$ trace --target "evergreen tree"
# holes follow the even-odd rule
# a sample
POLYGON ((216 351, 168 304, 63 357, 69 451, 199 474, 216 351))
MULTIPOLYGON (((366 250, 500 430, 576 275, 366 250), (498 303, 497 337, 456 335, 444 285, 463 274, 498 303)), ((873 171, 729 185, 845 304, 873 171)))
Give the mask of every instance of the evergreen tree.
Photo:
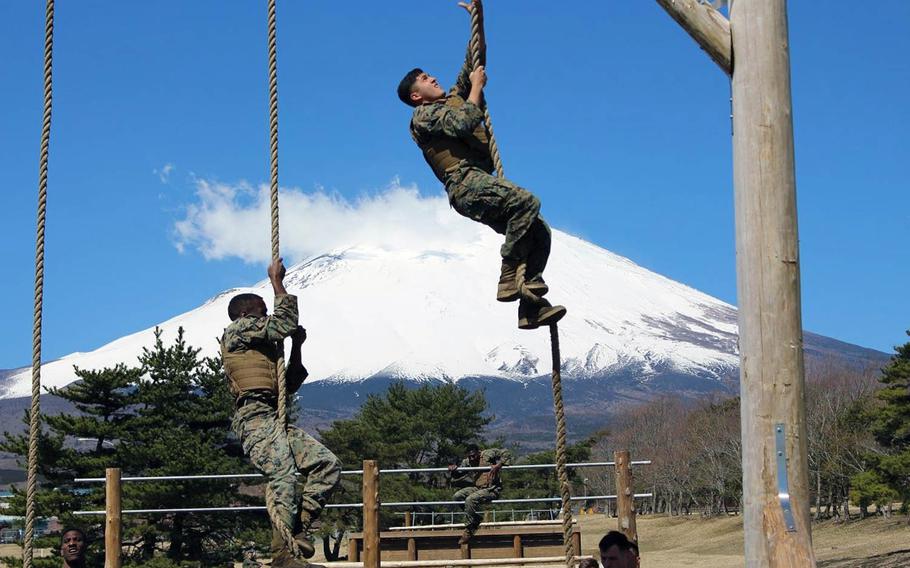
MULTIPOLYGON (((103 487, 72 483, 74 477, 103 477, 106 467, 120 467, 125 475, 182 475, 252 471, 229 429, 234 404, 218 359, 200 358, 198 349, 187 346, 181 329, 172 345, 165 345, 157 329, 153 346, 144 350, 136 367, 120 365, 98 371, 74 370, 80 380, 62 389, 48 389, 76 406, 77 413, 41 417, 44 425, 39 441, 39 472, 42 482, 37 501, 39 517, 58 516, 64 525, 85 528, 90 540, 102 540, 103 517, 72 517, 72 510, 97 509, 103 501, 103 487)), ((227 513, 213 514, 186 513, 123 517, 125 566, 212 566, 239 557, 241 544, 251 540, 268 542, 268 521, 264 513, 227 513)), ((250 497, 237 479, 123 483, 123 507, 148 509, 229 506, 262 502, 262 497, 250 497)), ((27 456, 28 435, 6 433, 0 450, 27 456)), ((90 547, 89 565, 101 565, 103 553, 98 545, 90 547)), ((12 514, 24 512, 24 493, 15 495, 12 514)), ((36 568, 59 566, 59 559, 35 559, 36 568)), ((58 548, 58 537, 38 541, 40 547, 58 548)))
MULTIPOLYGON (((36 496, 37 517, 57 516, 63 526, 83 528, 89 539, 99 538, 103 529, 101 519, 73 516, 73 510, 94 509, 96 503, 103 499, 103 489, 96 485, 76 485, 72 479, 79 477, 103 477, 105 467, 110 467, 116 453, 116 444, 121 436, 121 428, 132 402, 131 390, 141 373, 140 369, 118 365, 113 368, 92 371, 75 368, 74 372, 79 380, 64 388, 52 388, 47 391, 72 403, 79 413, 40 417, 42 425, 39 436, 38 473, 42 481, 36 496), (90 443, 89 449, 81 452, 79 440, 90 443)), ((22 456, 20 464, 24 469, 28 452, 28 435, 7 433, 0 445, 0 450, 22 456)), ((10 510, 14 514, 23 516, 25 509, 25 488, 15 491, 10 510)), ((59 537, 37 539, 36 546, 50 548, 56 552, 59 544, 59 537)), ((59 559, 34 558, 36 568, 59 566, 59 559)), ((101 551, 90 549, 90 561, 101 562, 103 555, 101 551)), ((21 565, 21 560, 4 559, 9 566, 21 565)), ((29 411, 25 411, 24 424, 29 424, 29 411)))
POLYGON ((872 417, 872 430, 879 444, 887 451, 886 455, 870 455, 872 469, 854 477, 851 497, 863 506, 870 504, 889 504, 893 501, 902 500, 905 513, 910 503, 910 342, 895 348, 896 352, 882 372, 880 382, 885 386, 876 394, 881 404, 872 417))

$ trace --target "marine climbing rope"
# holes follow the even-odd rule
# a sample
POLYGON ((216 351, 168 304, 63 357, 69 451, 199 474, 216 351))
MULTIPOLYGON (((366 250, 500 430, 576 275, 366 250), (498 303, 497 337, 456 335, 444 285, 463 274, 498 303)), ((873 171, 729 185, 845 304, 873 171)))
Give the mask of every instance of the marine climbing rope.
MULTIPOLYGON (((560 488, 564 549, 567 568, 572 568, 574 557, 581 551, 575 551, 572 536, 572 515, 570 505, 570 489, 566 464, 567 428, 562 395, 561 376, 561 362, 559 346, 558 326, 554 324, 550 326, 550 333, 552 364, 552 387, 556 425, 556 470, 560 488)), ((472 62, 474 69, 481 64, 482 9, 482 0, 474 0, 469 9, 471 16, 471 37, 470 42, 472 62)), ((490 151, 498 177, 504 177, 503 164, 493 130, 488 104, 484 104, 484 120, 488 133, 490 151)))
MULTIPOLYGON (((271 255, 273 261, 280 259, 279 231, 278 170, 278 93, 277 70, 277 23, 276 0, 268 0, 267 10, 269 107, 269 144, 270 178, 271 255)), ((293 556, 303 558, 303 552, 293 535, 292 528, 286 524, 279 514, 272 491, 267 489, 265 493, 267 510, 272 524, 281 535, 293 556)), ((279 350, 279 357, 277 362, 278 388, 277 412, 279 424, 286 429, 288 425, 287 418, 287 407, 288 397, 286 381, 286 373, 283 350, 279 350)))

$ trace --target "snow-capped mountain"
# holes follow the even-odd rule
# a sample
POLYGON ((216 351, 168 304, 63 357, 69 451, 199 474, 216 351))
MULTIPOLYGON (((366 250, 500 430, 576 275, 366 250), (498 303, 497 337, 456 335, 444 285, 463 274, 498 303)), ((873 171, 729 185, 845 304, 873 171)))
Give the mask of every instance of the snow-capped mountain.
MULTIPOLYGON (((496 378, 525 382, 550 373, 549 330, 522 331, 517 329, 517 304, 495 302, 500 237, 487 230, 481 238, 443 250, 422 250, 418 242, 405 251, 356 246, 313 257, 288 269, 286 284, 290 292, 299 295, 302 324, 309 330, 304 356, 311 382, 350 383, 375 378, 435 379, 496 378)), ((731 305, 640 267, 631 261, 566 233, 554 231, 553 251, 546 275, 551 288, 549 300, 566 305, 569 313, 559 325, 564 379, 586 379, 634 375, 640 382, 665 373, 718 381, 734 374, 738 365, 736 311, 731 305)), ((189 343, 212 355, 217 351, 216 339, 228 322, 226 304, 235 293, 253 291, 272 301, 267 279, 252 287, 226 290, 195 309, 158 324, 168 341, 182 325, 189 343)), ((61 386, 73 381, 72 367, 99 368, 120 362, 133 363, 143 347, 152 342, 152 328, 119 339, 88 353, 74 353, 43 366, 42 384, 61 386)), ((29 392, 30 373, 26 369, 6 376, 0 385, 1 398, 25 397, 29 392)))

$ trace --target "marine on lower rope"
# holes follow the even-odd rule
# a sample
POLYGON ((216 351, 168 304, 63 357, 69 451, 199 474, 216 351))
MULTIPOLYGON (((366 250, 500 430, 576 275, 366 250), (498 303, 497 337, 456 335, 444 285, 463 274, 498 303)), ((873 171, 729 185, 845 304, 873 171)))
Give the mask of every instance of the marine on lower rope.
MULTIPOLYGON (((291 336, 292 344, 286 375, 288 393, 295 393, 307 377, 307 371, 302 363, 301 348, 307 332, 298 325, 298 309, 296 296, 288 294, 283 283, 286 270, 279 258, 268 267, 268 274, 274 293, 274 313, 269 315, 265 301, 258 295, 249 293, 236 295, 229 301, 228 312, 231 322, 224 331, 221 341, 221 350, 225 372, 231 392, 236 398, 236 411, 231 424, 252 464, 267 477, 267 489, 279 517, 293 531, 294 539, 307 559, 316 552, 309 538, 310 528, 339 482, 341 473, 341 463, 331 451, 301 429, 283 424, 277 415, 278 372, 277 363, 283 352, 283 340, 291 336), (298 488, 297 472, 303 487, 298 488)), ((295 558, 273 522, 272 543, 272 566, 286 568, 305 568, 309 563, 295 558)))

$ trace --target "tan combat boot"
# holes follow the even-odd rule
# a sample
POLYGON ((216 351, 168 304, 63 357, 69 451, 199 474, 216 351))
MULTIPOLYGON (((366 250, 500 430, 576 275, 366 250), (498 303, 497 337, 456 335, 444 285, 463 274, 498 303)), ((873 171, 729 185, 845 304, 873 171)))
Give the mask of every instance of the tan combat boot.
POLYGON ((501 273, 498 285, 497 296, 497 301, 504 302, 511 302, 519 299, 519 286, 516 277, 520 261, 507 259, 502 259, 501 273))
POLYGON ((541 300, 541 303, 537 304, 527 301, 522 297, 518 311, 518 328, 524 330, 531 330, 543 326, 553 325, 563 318, 567 312, 566 307, 559 305, 554 306, 545 300, 541 300))
MULTIPOLYGON (((273 528, 270 548, 272 555, 272 559, 271 566, 278 568, 308 568, 311 566, 309 562, 294 557, 288 549, 286 543, 281 535, 277 530, 273 528)), ((315 549, 310 541, 303 539, 300 532, 295 538, 302 550, 305 557, 310 558, 315 554, 315 549)))
POLYGON ((542 299, 549 291, 548 285, 544 281, 540 273, 528 281, 526 272, 527 268, 527 262, 520 263, 516 272, 515 281, 518 287, 520 297, 535 303, 541 303, 542 299))
POLYGON ((458 546, 462 546, 469 543, 473 535, 469 530, 465 529, 458 541, 458 546))

